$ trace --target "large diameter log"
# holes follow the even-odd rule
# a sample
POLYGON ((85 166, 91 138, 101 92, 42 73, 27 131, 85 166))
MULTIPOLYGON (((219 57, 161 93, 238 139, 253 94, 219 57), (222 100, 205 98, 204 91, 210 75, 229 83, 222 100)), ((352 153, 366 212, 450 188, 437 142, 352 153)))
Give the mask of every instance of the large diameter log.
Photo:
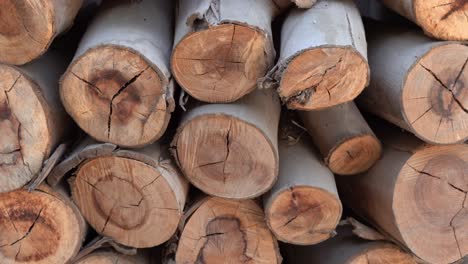
POLYGON ((264 216, 261 208, 252 200, 235 201, 221 198, 211 197, 205 200, 189 219, 182 232, 179 242, 176 254, 176 263, 182 263, 186 264, 193 263, 201 264, 230 263, 267 263, 276 264, 281 263, 281 258, 276 240, 269 230, 264 221, 264 216))
POLYGON ((277 83, 279 95, 289 109, 313 110, 325 108, 350 101, 359 95, 368 83, 369 79, 369 68, 367 62, 367 52, 365 34, 361 18, 356 6, 351 0, 333 0, 329 1, 320 1, 310 9, 304 10, 295 9, 290 12, 282 26, 281 51, 278 63, 267 75, 267 82, 277 83))
POLYGON ((381 0, 385 5, 405 17, 417 24, 424 30, 427 35, 440 39, 447 40, 468 40, 468 21, 467 17, 468 7, 468 2, 465 0, 446 1, 440 0, 431 1, 419 0, 381 0))
POLYGON ((95 139, 128 147, 140 147, 154 142, 164 133, 174 107, 173 98, 173 88, 170 84, 169 59, 172 42, 172 1, 159 1, 145 0, 141 1, 128 1, 108 2, 92 23, 81 41, 72 63, 62 78, 60 92, 63 103, 67 111, 81 128, 95 139))
POLYGON ((333 236, 336 227, 341 217, 342 207, 338 195, 333 174, 318 158, 308 141, 301 140, 294 144, 289 144, 285 141, 279 142, 280 168, 278 180, 271 190, 264 197, 265 217, 268 225, 275 236, 280 240, 287 243, 303 245, 312 245, 323 241, 333 236))
POLYGON ((7 193, 0 194, 0 263, 5 264, 21 263, 32 264, 67 263, 73 256, 77 254, 85 237, 86 227, 84 220, 75 206, 62 192, 54 191, 49 187, 42 185, 37 190, 30 192, 23 190, 19 190, 7 193))
POLYGON ((88 222, 97 232, 123 245, 139 248, 152 247, 164 243, 176 232, 178 224, 182 215, 188 189, 188 183, 171 162, 164 158, 164 149, 155 143, 139 150, 132 150, 118 149, 116 145, 100 144, 88 139, 81 143, 75 152, 53 171, 53 175, 72 172, 75 176, 70 179, 72 197, 88 222))
POLYGON ((369 62, 371 66, 372 78, 369 86, 358 99, 358 104, 365 109, 413 133, 424 141, 435 144, 448 144, 464 142, 468 139, 468 88, 468 46, 461 43, 449 42, 437 42, 413 30, 398 28, 388 28, 380 25, 375 27, 369 27, 369 62))
POLYGON ((9 64, 22 65, 35 59, 45 53, 56 36, 71 27, 72 23, 82 4, 83 0, 53 0, 49 1, 33 0, 2 0, 0 3, 0 15, 1 19, 0 24, 0 62, 9 64))
POLYGON ((109 250, 101 250, 92 253, 88 255, 74 263, 75 264, 134 264, 150 264, 161 263, 159 262, 151 262, 151 258, 148 255, 140 253, 136 255, 126 255, 109 250))
POLYGON ((437 146, 427 145, 409 134, 387 129, 387 133, 382 135, 377 132, 383 143, 383 156, 369 171, 357 177, 337 177, 337 182, 342 200, 358 214, 369 221, 379 229, 410 250, 420 258, 431 263, 452 263, 468 255, 468 201, 467 197, 468 185, 468 144, 437 146))
POLYGON ((208 104, 195 107, 185 114, 171 145, 174 156, 185 176, 198 188, 211 195, 227 198, 242 199, 257 197, 269 190, 276 181, 278 170, 277 138, 280 110, 280 103, 273 90, 257 90, 233 104, 208 104))
POLYGON ((256 87, 258 77, 263 77, 273 63, 275 55, 272 39, 271 28, 271 21, 276 8, 271 0, 260 0, 256 1, 242 0, 233 1, 227 0, 183 0, 179 1, 174 49, 172 57, 172 71, 177 81, 187 93, 199 100, 214 103, 232 102, 253 91, 256 87))
POLYGON ((58 94, 58 87, 57 80, 66 67, 63 60, 56 54, 49 52, 39 59, 20 67, 11 66, 4 64, 0 64, 0 166, 0 193, 20 188, 30 181, 41 169, 44 162, 69 130, 71 123, 62 106, 58 94))
POLYGON ((359 110, 353 102, 349 102, 323 110, 302 112, 300 114, 305 127, 310 135, 314 143, 319 149, 325 161, 325 163, 334 173, 342 175, 354 175, 368 170, 381 156, 381 144, 367 123, 362 116, 359 110))
POLYGON ((415 264, 417 263, 413 257, 400 249, 400 248, 391 243, 379 241, 369 241, 361 239, 354 235, 349 227, 341 227, 337 229, 338 235, 324 242, 314 246, 300 246, 286 245, 283 247, 285 260, 289 263, 310 263, 333 264, 341 263, 358 264, 364 263, 381 264, 415 264))

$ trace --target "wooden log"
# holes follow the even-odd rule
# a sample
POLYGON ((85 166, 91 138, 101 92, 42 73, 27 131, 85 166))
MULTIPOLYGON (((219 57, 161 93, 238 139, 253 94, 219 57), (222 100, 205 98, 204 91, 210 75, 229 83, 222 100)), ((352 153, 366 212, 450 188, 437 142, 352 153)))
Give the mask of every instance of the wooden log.
POLYGON ((468 2, 464 0, 458 0, 449 2, 441 0, 430 1, 418 0, 381 0, 382 3, 393 10, 417 24, 424 30, 427 35, 438 39, 447 40, 468 40, 468 21, 467 17, 468 7, 468 2))
POLYGON ((280 168, 278 180, 271 190, 264 197, 265 218, 270 229, 278 240, 288 243, 302 245, 310 245, 319 243, 333 236, 336 227, 341 217, 342 207, 338 195, 333 174, 318 158, 309 141, 303 140, 290 144, 282 139, 279 144, 280 168))
POLYGON ((213 197, 208 197, 200 206, 189 219, 182 232, 179 242, 176 254, 176 263, 196 263, 200 264, 219 263, 281 263, 281 258, 276 240, 268 229, 264 221, 264 216, 261 208, 252 200, 247 200, 237 201, 213 197))
POLYGON ((452 263, 468 255, 468 201, 467 197, 468 148, 467 144, 437 146, 425 144, 408 133, 400 132, 396 129, 384 128, 382 132, 375 131, 383 143, 383 156, 369 171, 357 177, 337 177, 337 182, 342 200, 358 214, 369 221, 382 232, 413 252, 416 256, 430 263, 452 263))
POLYGON ((394 264, 417 264, 414 258, 393 244, 388 242, 378 241, 369 241, 361 239, 355 236, 349 227, 341 227, 337 229, 338 235, 324 242, 314 246, 302 246, 284 245, 284 258, 289 263, 315 263, 332 264, 341 263, 358 264, 362 263, 383 264, 391 263, 394 264))
POLYGON ((367 85, 369 80, 369 68, 367 62, 366 42, 363 25, 358 11, 352 0, 332 0, 319 2, 310 9, 304 10, 295 9, 290 12, 283 25, 281 35, 281 51, 278 63, 268 74, 262 82, 264 87, 278 86, 277 90, 282 100, 290 109, 311 110, 322 109, 350 101, 360 94, 367 85))
POLYGON ((55 148, 64 138, 68 133, 72 124, 62 107, 58 93, 58 87, 57 80, 66 67, 65 62, 58 54, 48 52, 39 59, 21 67, 17 67, 4 64, 0 64, 0 167, 0 192, 5 192, 17 189, 25 185, 41 170, 43 163, 55 148))
POLYGON ((275 53, 272 40, 271 21, 276 11, 276 7, 271 0, 260 0, 256 1, 242 0, 233 1, 225 0, 181 0, 179 4, 176 24, 175 45, 172 57, 172 71, 177 81, 187 93, 199 100, 214 103, 232 102, 253 91, 256 87, 257 79, 264 76, 273 63, 275 53))
POLYGON ((225 198, 242 199, 257 197, 269 190, 276 181, 278 170, 277 138, 280 110, 280 103, 275 93, 270 90, 257 90, 237 102, 230 104, 208 104, 195 107, 185 113, 171 145, 171 150, 183 173, 196 187, 211 195, 225 198))
POLYGON ((149 255, 140 253, 136 255, 126 255, 109 250, 100 250, 90 254, 75 262, 75 264, 117 264, 115 263, 124 264, 152 264, 161 263, 158 261, 153 263, 149 255))
POLYGON ((318 0, 272 0, 276 7, 281 11, 286 9, 289 7, 293 4, 294 4, 299 8, 309 8, 313 6, 317 1, 318 0))
POLYGON ((39 188, 31 192, 24 190, 19 190, 7 193, 0 194, 0 263, 6 264, 21 263, 66 263, 77 253, 81 246, 86 234, 86 225, 84 220, 76 207, 62 191, 55 191, 46 185, 41 185, 39 188))
POLYGON ((88 222, 98 233, 110 237, 115 241, 124 245, 139 248, 152 247, 164 243, 175 233, 182 214, 189 186, 187 182, 172 163, 166 158, 165 149, 155 143, 139 150, 127 150, 119 148, 115 145, 98 143, 88 138, 80 144, 77 148, 69 157, 56 167, 50 176, 61 178, 66 173, 73 172, 74 176, 69 181, 71 185, 72 197, 88 222))
POLYGON ((21 65, 30 62, 45 53, 56 36, 65 31, 73 24, 73 21, 82 4, 83 0, 55 0, 51 1, 33 0, 2 0, 0 11, 0 62, 10 64, 21 65))
POLYGON ((305 127, 324 158, 325 163, 334 173, 342 175, 354 175, 368 170, 381 156, 381 145, 371 129, 360 113, 354 102, 350 102, 326 109, 317 111, 301 112, 300 115, 305 127))
POLYGON ((95 139, 127 147, 140 147, 151 143, 160 138, 165 131, 174 107, 173 96, 173 88, 170 84, 169 60, 172 41, 172 1, 159 1, 145 0, 141 1, 122 1, 106 2, 107 6, 99 13, 86 32, 75 55, 74 60, 62 78, 60 93, 66 110, 81 128, 95 139))
POLYGON ((369 36, 369 61, 372 72, 372 78, 369 86, 358 99, 358 104, 368 111, 413 133, 424 141, 435 144, 450 144, 463 142, 468 139, 468 87, 464 84, 468 84, 468 46, 461 43, 451 42, 438 42, 430 39, 421 33, 410 29, 385 27, 383 24, 368 28, 369 36))

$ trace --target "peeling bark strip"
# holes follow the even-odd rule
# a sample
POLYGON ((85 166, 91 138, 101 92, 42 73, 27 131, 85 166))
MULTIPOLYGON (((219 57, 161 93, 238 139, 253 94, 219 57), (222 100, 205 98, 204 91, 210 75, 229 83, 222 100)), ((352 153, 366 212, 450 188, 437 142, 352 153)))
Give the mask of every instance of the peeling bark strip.
POLYGON ((280 110, 279 100, 274 92, 270 90, 258 90, 232 104, 208 104, 192 107, 184 114, 182 122, 171 144, 173 154, 185 176, 198 188, 211 195, 227 198, 242 199, 257 197, 269 190, 276 180, 278 171, 277 134, 280 110))
POLYGON ((344 226, 337 229, 338 235, 324 242, 317 245, 304 247, 299 247, 291 245, 285 245, 284 250, 284 257, 287 263, 319 263, 328 264, 343 263, 358 264, 362 263, 383 264, 389 263, 396 264, 414 264, 418 263, 411 255, 406 253, 401 249, 391 243, 383 242, 367 241, 359 238, 354 235, 349 226, 344 226))
POLYGON ((367 49, 363 25, 357 8, 351 0, 340 1, 336 0, 321 1, 308 10, 293 9, 287 17, 282 29, 281 53, 278 63, 261 82, 263 88, 276 86, 281 99, 290 109, 311 110, 326 108, 350 101, 360 94, 369 81, 369 69, 367 63, 367 49))
POLYGON ((80 143, 69 157, 56 167, 52 172, 49 179, 53 183, 67 174, 73 173, 75 176, 70 179, 73 200, 75 201, 89 224, 99 233, 110 238, 119 243, 127 246, 139 248, 154 247, 167 241, 175 232, 182 215, 188 189, 188 184, 175 166, 167 159, 166 150, 155 143, 139 150, 131 150, 119 149, 116 145, 98 143, 89 138, 80 143))
POLYGON ((210 197, 205 200, 189 219, 182 232, 176 254, 176 262, 179 263, 207 264, 212 263, 267 263, 276 264, 281 263, 281 258, 276 240, 269 231, 264 221, 262 209, 252 200, 235 201, 221 198, 210 197))
POLYGON ((257 79, 264 76, 273 63, 275 56, 271 31, 271 21, 277 9, 272 0, 259 0, 255 1, 245 0, 181 0, 177 12, 177 21, 174 51, 172 57, 172 71, 177 81, 187 93, 199 100, 206 102, 217 103, 233 102, 256 89, 257 79))
POLYGON ((335 235, 335 229, 341 217, 342 207, 338 195, 333 174, 318 158, 308 140, 301 140, 289 146, 286 141, 281 140, 279 144, 280 164, 280 169, 278 180, 271 190, 264 197, 265 218, 270 229, 278 240, 288 243, 300 245, 310 245, 319 243, 335 235))
POLYGON ((468 0, 436 0, 432 1, 418 0, 381 0, 388 7, 422 27, 426 34, 432 37, 444 40, 468 40, 468 0))
POLYGON ((468 240, 466 236, 468 232, 467 204, 466 200, 468 188, 468 144, 436 146, 426 144, 407 133, 403 133, 396 128, 380 127, 376 132, 383 144, 383 157, 367 172, 357 177, 338 177, 337 181, 341 196, 355 212, 411 251, 418 257, 430 263, 453 263, 468 255, 468 240), (359 189, 359 195, 355 194, 359 189))
POLYGON ((58 94, 58 86, 56 82, 65 68, 63 59, 49 51, 39 59, 24 66, 18 67, 0 64, 0 192, 11 191, 23 187, 41 170, 44 162, 55 148, 70 130, 72 124, 63 109, 58 94))
POLYGON ((360 113, 354 102, 350 102, 327 109, 318 111, 301 112, 300 114, 305 127, 324 158, 325 163, 334 173, 342 175, 354 175, 368 170, 381 156, 381 145, 371 129, 360 113))
POLYGON ((424 141, 435 144, 449 144, 465 142, 468 138, 468 85, 468 46, 454 42, 436 42, 415 31, 398 28, 392 28, 379 25, 379 27, 369 27, 369 62, 371 66, 372 78, 369 86, 358 100, 359 105, 371 112, 413 133, 424 141))
POLYGON ((145 254, 138 251, 137 255, 132 256, 121 254, 111 250, 100 250, 90 254, 74 263, 77 264, 119 264, 117 263, 126 264, 143 264, 160 263, 158 262, 152 262, 149 254, 145 254))
POLYGON ((174 109, 173 90, 169 68, 169 60, 172 42, 172 1, 156 0, 158 1, 145 0, 141 1, 121 1, 117 3, 107 3, 91 24, 81 42, 73 62, 62 78, 60 93, 67 111, 82 129, 95 139, 127 147, 141 147, 151 143, 160 138, 166 130, 171 114, 174 109))
POLYGON ((0 262, 5 264, 16 263, 66 263, 77 253, 85 237, 86 231, 86 226, 84 220, 77 210, 65 194, 59 191, 54 191, 45 185, 41 185, 37 190, 30 192, 23 190, 0 194, 0 228, 1 232, 0 241, 0 262))
POLYGON ((45 53, 56 36, 68 29, 71 25, 82 4, 83 0, 55 0, 51 1, 33 0, 2 0, 0 3, 0 62, 17 65, 21 65, 30 62, 45 53))

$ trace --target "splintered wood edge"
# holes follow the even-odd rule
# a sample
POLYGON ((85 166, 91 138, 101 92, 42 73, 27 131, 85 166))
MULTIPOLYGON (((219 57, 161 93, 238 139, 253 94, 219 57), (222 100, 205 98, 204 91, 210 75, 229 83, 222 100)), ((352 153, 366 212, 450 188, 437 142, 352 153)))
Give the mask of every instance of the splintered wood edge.
POLYGON ((309 186, 296 185, 280 192, 266 205, 265 210, 267 224, 278 240, 297 245, 313 245, 326 240, 332 237, 338 224, 342 214, 342 206, 338 197, 326 190, 321 188, 309 186))
POLYGON ((137 51, 129 47, 111 44, 106 44, 91 48, 73 61, 60 81, 60 94, 64 107, 77 124, 92 137, 99 141, 110 142, 123 147, 140 147, 153 143, 163 135, 169 122, 173 108, 168 79, 157 66, 153 64, 137 51))
POLYGON ((373 246, 350 259, 349 264, 368 264, 370 263, 375 264, 385 264, 389 263, 396 264, 415 264, 417 263, 413 257, 396 246, 389 243, 380 243, 377 245, 373 246))

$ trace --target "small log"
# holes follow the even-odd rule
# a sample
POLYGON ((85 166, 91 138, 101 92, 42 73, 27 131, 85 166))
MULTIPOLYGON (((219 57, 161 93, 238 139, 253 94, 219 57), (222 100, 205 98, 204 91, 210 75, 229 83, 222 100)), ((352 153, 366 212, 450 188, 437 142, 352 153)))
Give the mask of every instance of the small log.
POLYGON ((135 248, 143 248, 152 247, 164 243, 175 233, 180 219, 182 215, 188 189, 188 184, 171 161, 165 158, 165 149, 155 143, 139 150, 130 150, 120 149, 115 145, 98 143, 88 138, 79 145, 75 151, 52 172, 51 177, 72 172, 75 176, 69 179, 73 199, 77 204, 86 220, 98 233, 111 238, 118 243, 135 248))
POLYGON ((0 171, 0 192, 5 192, 21 188, 31 180, 41 169, 44 162, 68 133, 72 124, 62 107, 58 93, 58 87, 57 80, 66 67, 65 62, 58 54, 48 52, 39 59, 20 67, 0 64, 0 171))
POLYGON ((421 0, 381 0, 382 3, 393 10, 417 24, 424 30, 427 35, 438 39, 447 40, 468 40, 468 21, 467 16, 468 8, 468 2, 465 0, 446 1, 442 0, 429 1, 421 0))
POLYGON ((225 198, 242 199, 257 197, 269 190, 275 182, 278 174, 277 138, 280 110, 280 103, 275 93, 270 90, 257 90, 233 104, 207 104, 195 107, 185 113, 171 145, 173 154, 185 176, 198 188, 211 195, 225 198))
POLYGON ((317 111, 301 112, 300 115, 305 127, 324 158, 326 164, 334 173, 342 175, 354 175, 368 170, 381 156, 381 145, 371 129, 360 113, 354 102, 350 102, 326 109, 317 111))
POLYGON ((86 225, 84 220, 76 207, 62 191, 55 191, 46 185, 41 185, 39 188, 31 192, 24 190, 19 190, 7 193, 0 194, 0 263, 6 264, 21 263, 29 264, 38 263, 67 263, 73 256, 77 254, 84 240, 86 232, 86 225))
POLYGON ((392 243, 385 242, 369 241, 358 238, 354 235, 349 227, 340 227, 338 230, 338 235, 324 242, 314 246, 300 246, 286 245, 281 249, 284 249, 285 259, 288 263, 310 263, 333 264, 341 263, 358 264, 362 263, 383 264, 415 264, 417 263, 413 257, 403 251, 392 243))
POLYGON ((350 101, 357 97, 367 85, 369 80, 369 68, 367 62, 367 50, 364 29, 360 15, 352 0, 331 0, 329 1, 320 1, 310 9, 304 10, 295 9, 290 12, 283 25, 281 36, 281 54, 277 65, 271 70, 263 81, 263 86, 278 86, 278 92, 282 100, 290 109, 309 110, 322 109, 350 101))
POLYGON ((182 232, 179 242, 176 254, 176 263, 195 263, 199 264, 220 263, 266 263, 277 264, 281 263, 281 258, 276 240, 269 230, 264 221, 264 216, 261 208, 252 200, 235 201, 221 198, 211 197, 205 200, 189 219, 182 232))
POLYGON ((299 8, 309 8, 313 6, 317 1, 318 0, 272 0, 277 8, 281 11, 286 9, 289 7, 294 4, 299 8))
POLYGON ((336 227, 341 217, 342 209, 332 172, 321 162, 312 147, 306 139, 290 144, 283 140, 279 142, 280 168, 278 180, 271 190, 264 197, 265 218, 270 229, 278 240, 288 243, 302 245, 310 245, 319 243, 333 236, 336 227))
POLYGON ((141 147, 151 143, 160 138, 165 131, 174 107, 173 96, 173 88, 170 82, 169 62, 172 40, 172 1, 162 1, 143 0, 141 1, 120 1, 106 2, 102 10, 91 24, 81 41, 72 63, 62 78, 60 93, 66 110, 81 128, 98 141, 110 142, 125 147, 141 147))
POLYGON ((2 0, 0 11, 0 62, 8 64, 22 65, 35 59, 45 53, 57 35, 67 30, 71 25, 82 4, 83 0, 55 0, 51 1, 33 0, 2 0))
POLYGON ((273 63, 275 57, 271 29, 271 21, 277 9, 271 0, 259 0, 255 1, 243 0, 181 0, 178 7, 175 38, 175 45, 172 57, 172 71, 177 81, 187 93, 201 101, 215 103, 233 102, 256 89, 257 79, 264 76, 273 63))
POLYGON ((434 144, 449 144, 465 142, 468 138, 468 85, 468 46, 461 43, 435 41, 414 30, 403 28, 392 28, 380 25, 368 28, 369 36, 369 62, 371 66, 372 78, 369 86, 358 99, 358 104, 368 111, 413 133, 424 141, 434 144))
POLYGON ((73 264, 112 264, 116 263, 125 264, 152 264, 161 263, 158 261, 153 263, 149 255, 140 253, 136 255, 126 255, 110 250, 99 250, 88 255, 82 258, 73 264))
POLYGON ((416 256, 430 263, 452 263, 468 255, 468 214, 467 183, 468 161, 468 144, 437 146, 426 144, 409 134, 400 132, 396 129, 385 127, 381 132, 374 130, 383 143, 383 156, 369 171, 357 177, 337 177, 337 182, 342 200, 358 214, 367 220, 382 232, 413 252, 416 256))

